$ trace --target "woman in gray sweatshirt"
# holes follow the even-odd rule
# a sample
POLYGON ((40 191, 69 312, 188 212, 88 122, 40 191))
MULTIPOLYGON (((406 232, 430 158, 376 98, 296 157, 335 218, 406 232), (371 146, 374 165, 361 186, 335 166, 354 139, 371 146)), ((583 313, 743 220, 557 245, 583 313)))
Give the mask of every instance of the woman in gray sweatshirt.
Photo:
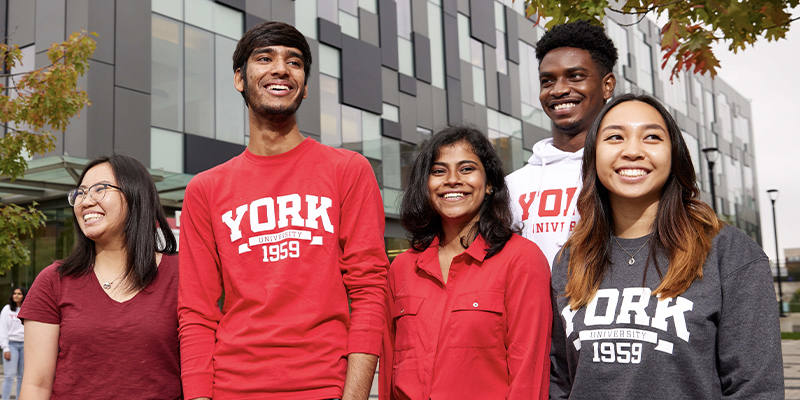
POLYGON ((610 101, 596 119, 587 136, 582 168, 583 186, 576 208, 582 217, 561 255, 557 256, 552 273, 555 295, 550 399, 782 399, 784 394, 778 311, 767 257, 752 239, 739 230, 720 222, 710 207, 698 199, 699 192, 689 153, 678 126, 660 102, 648 95, 624 94, 610 101))

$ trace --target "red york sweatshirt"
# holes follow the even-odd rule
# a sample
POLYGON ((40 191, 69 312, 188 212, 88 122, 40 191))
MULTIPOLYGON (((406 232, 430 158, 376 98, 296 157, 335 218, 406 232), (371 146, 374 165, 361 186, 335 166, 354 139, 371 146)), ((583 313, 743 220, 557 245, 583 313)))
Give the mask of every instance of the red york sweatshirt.
POLYGON ((295 148, 277 156, 258 156, 246 151, 228 162, 196 176, 187 186, 181 220, 180 251, 179 329, 184 396, 188 399, 205 396, 217 399, 297 399, 341 397, 347 365, 346 356, 351 353, 379 354, 385 315, 385 291, 388 262, 384 252, 384 209, 375 177, 368 160, 354 152, 332 148, 307 139, 295 148), (221 312, 217 303, 224 294, 224 306, 221 312), (347 297, 352 301, 350 313, 347 297))

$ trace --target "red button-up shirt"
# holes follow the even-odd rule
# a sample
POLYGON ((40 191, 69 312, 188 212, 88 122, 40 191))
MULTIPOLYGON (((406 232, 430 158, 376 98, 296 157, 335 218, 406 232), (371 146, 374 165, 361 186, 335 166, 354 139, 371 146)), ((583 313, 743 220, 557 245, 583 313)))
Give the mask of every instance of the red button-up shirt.
POLYGON ((388 314, 383 353, 380 360, 380 400, 499 399, 548 399, 550 361, 549 357, 552 310, 550 291, 550 272, 547 260, 536 245, 515 234, 500 252, 486 260, 484 240, 479 235, 468 249, 452 260, 447 283, 443 280, 438 255, 438 239, 424 253, 410 250, 395 258, 389 273, 388 314))

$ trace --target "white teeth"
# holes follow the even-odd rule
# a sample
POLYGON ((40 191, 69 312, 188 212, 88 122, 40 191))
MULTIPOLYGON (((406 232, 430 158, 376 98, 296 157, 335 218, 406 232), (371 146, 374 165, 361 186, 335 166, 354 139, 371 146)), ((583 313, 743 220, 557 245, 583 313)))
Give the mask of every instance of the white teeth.
POLYGON ((103 218, 104 215, 99 213, 90 213, 83 216, 85 222, 87 222, 91 220, 95 220, 103 218))
POLYGON ((564 104, 559 104, 554 106, 555 111, 556 110, 559 110, 571 108, 577 105, 577 103, 562 103, 564 104))
POLYGON ((623 169, 618 171, 618 174, 625 177, 637 177, 647 175, 648 173, 647 171, 640 169, 623 169))
POLYGON ((462 193, 448 193, 443 196, 446 199, 454 199, 463 197, 465 195, 462 193))
POLYGON ((286 85, 274 84, 268 86, 268 89, 273 90, 289 90, 289 87, 286 85))

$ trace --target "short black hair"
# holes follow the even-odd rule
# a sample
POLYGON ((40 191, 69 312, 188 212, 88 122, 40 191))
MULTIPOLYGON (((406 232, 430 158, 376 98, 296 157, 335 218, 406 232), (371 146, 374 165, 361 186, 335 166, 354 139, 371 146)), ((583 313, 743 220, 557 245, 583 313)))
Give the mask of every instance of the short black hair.
MULTIPOLYGON (((312 61, 312 56, 310 48, 305 36, 301 33, 293 26, 282 22, 272 21, 268 21, 259 24, 248 30, 239 41, 232 57, 234 74, 237 70, 241 69, 242 73, 242 78, 246 80, 247 62, 253 51, 259 48, 271 46, 284 46, 299 49, 303 58, 305 78, 305 84, 307 84, 309 78, 312 61)), ((241 95, 245 96, 244 91, 241 95)))
POLYGON ((475 234, 481 234, 487 246, 487 258, 499 252, 516 231, 510 208, 510 194, 505 182, 505 175, 502 162, 488 138, 477 128, 464 124, 457 124, 448 126, 437 132, 423 144, 412 163, 408 186, 403 194, 400 210, 400 219, 413 249, 419 251, 424 251, 437 236, 441 239, 442 231, 441 218, 431 204, 428 183, 432 167, 439 155, 441 149, 462 142, 468 143, 483 165, 486 176, 486 183, 492 187, 491 193, 486 195, 479 211, 479 220, 474 226, 468 238, 462 238, 461 245, 466 248, 468 244, 465 240, 472 240, 475 234))
POLYGON ((582 20, 555 26, 547 31, 537 43, 535 49, 537 58, 540 63, 548 52, 557 48, 568 47, 583 49, 589 52, 602 76, 612 72, 618 58, 618 52, 613 42, 607 35, 602 26, 592 25, 587 21, 582 20))

